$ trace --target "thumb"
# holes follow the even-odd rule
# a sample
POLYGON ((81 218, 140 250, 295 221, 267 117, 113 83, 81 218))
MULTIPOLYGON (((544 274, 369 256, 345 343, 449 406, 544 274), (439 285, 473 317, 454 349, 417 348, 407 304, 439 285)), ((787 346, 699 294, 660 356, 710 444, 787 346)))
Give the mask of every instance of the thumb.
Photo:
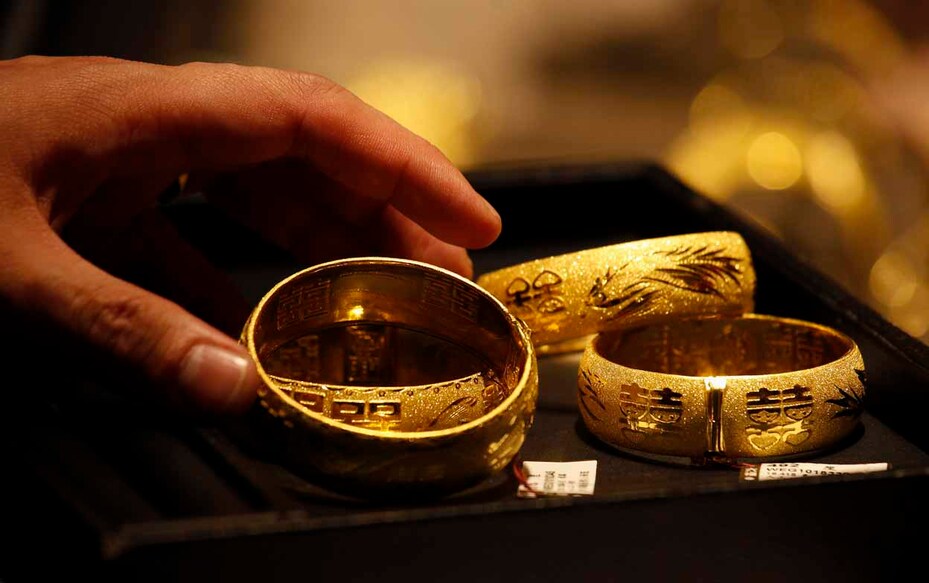
POLYGON ((3 268, 15 270, 13 274, 3 274, 2 292, 14 308, 66 334, 60 336, 65 348, 88 348, 106 364, 124 366, 146 379, 157 394, 171 405, 193 412, 219 414, 244 412, 254 400, 259 380, 254 364, 248 353, 238 342, 194 316, 175 303, 108 274, 79 256, 47 228, 37 236, 25 237, 20 252, 9 254, 3 268))

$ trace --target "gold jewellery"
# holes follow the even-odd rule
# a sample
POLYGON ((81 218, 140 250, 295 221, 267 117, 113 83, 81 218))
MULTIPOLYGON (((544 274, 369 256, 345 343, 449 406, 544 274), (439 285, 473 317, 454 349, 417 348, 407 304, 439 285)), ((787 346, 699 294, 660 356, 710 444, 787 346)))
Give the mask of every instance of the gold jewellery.
POLYGON ((534 260, 480 275, 476 282, 430 264, 404 259, 365 257, 328 262, 299 271, 276 284, 257 304, 240 334, 263 380, 251 419, 254 436, 285 465, 321 485, 363 497, 443 495, 473 487, 511 463, 522 446, 534 416, 539 387, 537 354, 582 350, 577 377, 577 403, 583 423, 592 435, 615 449, 655 459, 696 464, 796 458, 839 446, 859 428, 865 391, 863 358, 854 340, 831 328, 800 320, 753 313, 756 280, 749 249, 739 233, 717 231, 639 240, 534 260))
POLYGON ((594 436, 620 450, 661 459, 692 462, 784 459, 826 450, 842 442, 857 429, 865 392, 865 369, 860 351, 852 339, 834 329, 800 320, 760 315, 738 317, 689 319, 600 334, 588 343, 580 361, 577 398, 582 420, 594 436))
POLYGON ((274 286, 257 304, 240 337, 252 355, 264 384, 258 398, 259 431, 266 444, 271 444, 289 465, 336 487, 364 494, 430 492, 442 493, 471 486, 508 465, 520 448, 533 419, 538 388, 537 357, 526 326, 490 294, 470 280, 435 266, 408 260, 370 257, 327 262, 295 273, 274 286))
POLYGON ((539 259, 485 273, 476 282, 503 302, 509 310, 528 324, 540 354, 582 349, 592 335, 599 332, 694 316, 713 315, 737 315, 752 311, 755 283, 755 275, 748 246, 738 233, 721 231, 679 235, 622 243, 539 259))

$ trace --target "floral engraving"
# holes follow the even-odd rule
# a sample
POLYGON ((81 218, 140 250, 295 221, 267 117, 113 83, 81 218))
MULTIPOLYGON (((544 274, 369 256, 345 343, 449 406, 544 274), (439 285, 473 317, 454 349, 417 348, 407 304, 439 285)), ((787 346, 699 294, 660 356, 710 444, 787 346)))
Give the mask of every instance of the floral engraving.
MULTIPOLYGON (((834 385, 838 391, 840 396, 832 399, 827 399, 826 402, 839 407, 838 411, 834 412, 831 418, 849 417, 856 418, 860 416, 863 410, 864 404, 864 394, 859 395, 853 388, 842 389, 844 388, 834 385)), ((861 369, 855 369, 855 373, 864 385, 866 380, 865 371, 861 369)))
POLYGON ((646 280, 664 284, 695 293, 724 297, 720 289, 727 280, 740 287, 741 260, 725 254, 724 249, 712 249, 706 246, 694 248, 686 246, 671 250, 655 252, 675 261, 675 265, 656 268, 653 275, 646 278, 646 280))
POLYGON ((616 269, 610 268, 601 276, 596 277, 585 301, 587 306, 611 311, 608 319, 615 319, 646 310, 660 297, 672 289, 724 298, 724 289, 730 283, 740 288, 741 259, 727 255, 724 249, 714 249, 706 246, 696 247, 685 246, 669 250, 658 251, 654 254, 670 259, 670 264, 657 267, 640 279, 615 290, 609 290, 611 282, 628 267, 628 263, 616 269))
POLYGON ((590 418, 597 421, 601 420, 599 414, 606 412, 606 407, 599 395, 599 391, 602 386, 602 381, 599 376, 586 370, 582 370, 581 373, 583 380, 579 385, 579 401, 584 410, 590 418))
POLYGON ((476 416, 474 411, 475 407, 479 402, 479 398, 472 396, 466 396, 456 400, 451 403, 436 416, 428 425, 428 429, 446 428, 471 421, 476 416))

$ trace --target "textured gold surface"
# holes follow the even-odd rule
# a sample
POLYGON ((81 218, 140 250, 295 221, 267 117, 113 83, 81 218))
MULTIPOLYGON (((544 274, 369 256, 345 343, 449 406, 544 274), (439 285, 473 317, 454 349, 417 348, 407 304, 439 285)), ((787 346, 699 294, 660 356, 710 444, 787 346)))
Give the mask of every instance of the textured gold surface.
POLYGON ((707 232, 657 238, 618 244, 535 260, 483 274, 477 279, 477 283, 503 302, 516 315, 529 325, 534 343, 545 353, 541 346, 554 345, 552 353, 562 352, 566 342, 600 332, 691 316, 716 315, 737 315, 753 311, 755 275, 749 250, 741 236, 733 232, 707 232))
POLYGON ((259 391, 254 430, 264 444, 271 444, 295 470, 312 474, 328 484, 360 494, 431 491, 443 493, 473 485, 506 466, 517 453, 532 422, 538 390, 537 357, 526 326, 492 296, 471 281, 436 266, 408 260, 368 257, 324 263, 293 274, 276 285, 259 301, 240 337, 254 358, 265 385, 259 391), (268 371, 301 373, 302 378, 286 378, 268 371), (442 356, 456 353, 468 355, 455 360, 442 356))
POLYGON ((660 457, 683 458, 691 461, 768 459, 797 457, 836 446, 857 428, 865 394, 865 371, 861 353, 852 339, 828 327, 798 320, 751 314, 738 318, 701 318, 600 334, 589 342, 580 360, 578 376, 578 403, 583 421, 596 437, 619 449, 660 457))
POLYGON ((270 377, 275 387, 288 395, 307 409, 333 419, 358 427, 405 432, 428 431, 453 428, 478 418, 495 408, 507 395, 507 388, 488 373, 428 385, 392 387, 364 387, 313 383, 278 377, 270 377))

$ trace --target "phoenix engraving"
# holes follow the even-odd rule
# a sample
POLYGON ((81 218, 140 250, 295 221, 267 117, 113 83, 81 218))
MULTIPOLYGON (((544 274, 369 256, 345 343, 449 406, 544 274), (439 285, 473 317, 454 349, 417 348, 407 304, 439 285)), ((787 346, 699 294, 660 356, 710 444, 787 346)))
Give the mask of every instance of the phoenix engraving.
POLYGON ((727 254, 724 248, 682 246, 673 249, 658 251, 654 253, 670 260, 670 265, 660 265, 644 276, 618 290, 609 291, 610 284, 616 276, 628 268, 628 263, 616 269, 610 268, 601 276, 596 277, 586 299, 588 306, 612 311, 608 319, 614 319, 646 310, 669 289, 676 289, 698 294, 724 298, 725 287, 730 283, 740 288, 741 259, 727 254))

